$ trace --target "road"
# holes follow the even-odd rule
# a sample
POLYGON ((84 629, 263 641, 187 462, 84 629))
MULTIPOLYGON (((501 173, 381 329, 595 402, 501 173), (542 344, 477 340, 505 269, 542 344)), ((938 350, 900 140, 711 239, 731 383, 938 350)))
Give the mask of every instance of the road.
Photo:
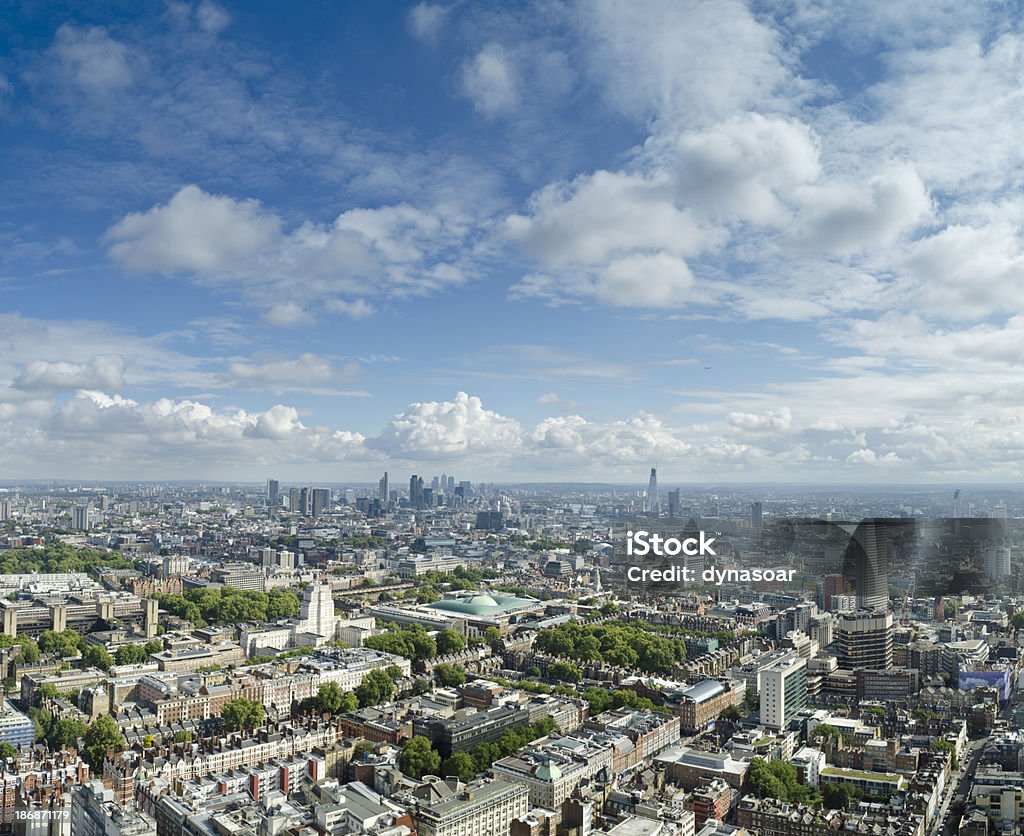
POLYGON ((929 831, 929 836, 955 833, 958 828, 959 821, 950 821, 950 808, 954 801, 962 802, 966 799, 978 765, 982 748, 987 741, 987 737, 980 740, 970 740, 965 748, 962 767, 959 773, 952 773, 941 803, 929 831))

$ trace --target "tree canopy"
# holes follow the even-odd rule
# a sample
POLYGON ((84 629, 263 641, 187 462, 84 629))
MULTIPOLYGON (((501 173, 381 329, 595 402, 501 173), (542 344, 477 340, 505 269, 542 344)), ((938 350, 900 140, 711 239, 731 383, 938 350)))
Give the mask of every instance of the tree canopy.
POLYGON ((107 714, 99 717, 90 724, 84 734, 83 758, 88 762, 94 773, 102 774, 102 766, 104 757, 108 748, 118 751, 124 748, 124 740, 114 719, 107 714))
POLYGON ((265 719, 265 710, 263 704, 257 701, 243 697, 239 697, 225 703, 221 715, 228 730, 234 731, 261 726, 265 719))
POLYGON ((438 654, 438 647, 434 638, 430 636, 422 625, 413 625, 408 627, 399 629, 392 629, 378 635, 367 637, 364 641, 364 646, 373 649, 398 655, 413 660, 422 660, 432 658, 438 654))
POLYGON ((399 760, 400 769, 407 775, 413 778, 419 778, 425 774, 434 774, 438 772, 441 764, 441 757, 428 738, 416 735, 407 742, 400 753, 399 760))
POLYGON ((251 590, 239 590, 229 587, 185 590, 182 594, 169 594, 159 593, 155 596, 161 607, 173 615, 186 619, 197 626, 238 624, 248 622, 263 622, 297 616, 300 608, 299 598, 293 589, 274 589, 267 593, 251 590))
POLYGON ((394 682, 385 670, 379 668, 370 671, 356 688, 354 692, 359 702, 359 707, 364 707, 376 705, 389 701, 394 694, 395 688, 394 682))
POLYGON ((54 573, 89 572, 95 569, 132 569, 136 564, 114 552, 92 549, 77 549, 64 543, 53 543, 40 548, 16 548, 3 551, 0 555, 0 571, 4 574, 18 574, 35 572, 44 573, 54 573))
POLYGON ((639 626, 628 624, 612 624, 586 625, 575 623, 569 623, 540 631, 534 645, 537 650, 547 654, 582 661, 602 660, 618 667, 637 668, 647 673, 670 674, 686 657, 685 642, 681 639, 670 639, 655 635, 639 626))

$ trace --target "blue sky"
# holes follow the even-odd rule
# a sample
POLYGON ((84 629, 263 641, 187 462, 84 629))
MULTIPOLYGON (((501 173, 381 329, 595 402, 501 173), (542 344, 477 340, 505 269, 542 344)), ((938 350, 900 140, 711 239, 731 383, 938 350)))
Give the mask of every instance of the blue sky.
POLYGON ((0 457, 7 477, 370 480, 381 472, 456 472, 461 478, 641 481, 655 463, 665 481, 1017 481, 1021 477, 1023 317, 1021 85, 1024 57, 1019 7, 1004 3, 673 2, 201 3, 13 3, 0 21, 0 457))

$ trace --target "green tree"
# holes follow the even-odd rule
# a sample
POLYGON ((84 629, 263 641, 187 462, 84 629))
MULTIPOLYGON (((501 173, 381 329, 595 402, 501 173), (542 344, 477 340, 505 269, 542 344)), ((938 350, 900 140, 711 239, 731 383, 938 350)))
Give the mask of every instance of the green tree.
POLYGON ((82 643, 82 638, 75 630, 67 629, 61 632, 50 630, 44 631, 40 636, 37 644, 40 651, 44 653, 56 654, 62 657, 74 656, 78 654, 82 643))
POLYGON ((439 683, 445 687, 453 687, 465 684, 466 680, 466 675, 465 670, 461 667, 443 663, 435 666, 433 671, 439 683))
POLYGON ((124 746, 124 740, 114 719, 107 714, 99 717, 90 724, 84 735, 84 748, 83 757, 88 762, 94 773, 102 774, 102 767, 104 756, 109 748, 119 752, 124 746))
POLYGON ((824 806, 831 809, 842 810, 847 809, 852 796, 850 789, 846 784, 840 784, 824 783, 822 786, 822 799, 824 806))
POLYGON ((113 659, 104 646, 91 644, 86 646, 82 651, 82 658, 83 664, 87 667, 94 667, 107 672, 113 664, 113 659))
POLYGON ((460 652, 466 649, 466 638, 461 634, 449 628, 438 633, 436 640, 436 646, 438 654, 446 654, 460 652))
POLYGON ((117 648, 114 655, 114 660, 117 665, 141 664, 146 662, 148 658, 148 654, 143 646, 136 644, 124 644, 117 648))
POLYGON ((18 750, 16 746, 6 741, 2 741, 0 744, 0 761, 6 761, 18 755, 18 750))
POLYGON ((557 661, 548 665, 547 674, 549 678, 570 682, 577 682, 582 678, 582 674, 579 668, 575 665, 571 663, 562 661, 557 661))
POLYGON ((441 758, 439 753, 428 738, 416 735, 411 738, 402 749, 399 758, 399 764, 401 771, 410 777, 418 779, 425 774, 434 774, 440 770, 441 758))
POLYGON ((830 724, 824 723, 818 723, 815 727, 811 734, 811 738, 815 740, 821 740, 827 737, 841 738, 842 734, 838 728, 830 724))
POLYGON ((150 654, 162 652, 164 648, 162 642, 158 639, 154 638, 146 642, 144 646, 144 651, 147 657, 142 661, 148 661, 148 657, 150 654))
POLYGON ((717 716, 719 720, 737 723, 742 721, 743 717, 742 713, 736 705, 729 705, 717 716))
POLYGON ((52 725, 47 738, 53 747, 62 748, 75 744, 80 738, 84 738, 89 728, 87 724, 79 720, 71 718, 64 718, 55 721, 52 725))
POLYGON ((234 731, 261 726, 265 718, 265 708, 260 702, 243 697, 239 697, 225 703, 221 715, 228 730, 234 731))
POLYGON ((767 797, 775 798, 785 801, 800 801, 807 797, 807 789, 798 783, 796 766, 788 762, 775 760, 769 761, 756 757, 751 760, 748 772, 748 781, 752 792, 762 798, 767 797))
POLYGON ((388 701, 394 696, 395 684, 383 669, 375 669, 370 671, 355 690, 355 694, 358 699, 360 707, 377 705, 388 701))
POLYGON ((611 708, 613 699, 611 693, 604 689, 596 686, 592 686, 585 689, 582 696, 589 704, 591 715, 599 714, 611 708))
POLYGON ((482 639, 495 651, 499 649, 503 641, 501 632, 497 627, 491 626, 483 630, 482 639))
POLYGON ((469 783, 477 774, 476 762, 473 756, 467 752, 463 751, 456 752, 442 764, 441 771, 444 776, 457 776, 461 781, 469 783))

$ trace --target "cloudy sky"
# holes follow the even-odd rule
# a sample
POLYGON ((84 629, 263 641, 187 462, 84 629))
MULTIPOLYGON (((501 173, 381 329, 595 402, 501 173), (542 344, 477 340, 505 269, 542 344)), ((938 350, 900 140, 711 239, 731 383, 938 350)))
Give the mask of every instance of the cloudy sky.
POLYGON ((0 478, 197 478, 355 481, 446 471, 460 478, 642 481, 655 463, 663 481, 992 482, 1020 480, 1024 466, 1024 167, 1024 25, 1016 3, 792 0, 752 5, 730 0, 392 3, 26 2, 6 5, 0 32, 0 478))

